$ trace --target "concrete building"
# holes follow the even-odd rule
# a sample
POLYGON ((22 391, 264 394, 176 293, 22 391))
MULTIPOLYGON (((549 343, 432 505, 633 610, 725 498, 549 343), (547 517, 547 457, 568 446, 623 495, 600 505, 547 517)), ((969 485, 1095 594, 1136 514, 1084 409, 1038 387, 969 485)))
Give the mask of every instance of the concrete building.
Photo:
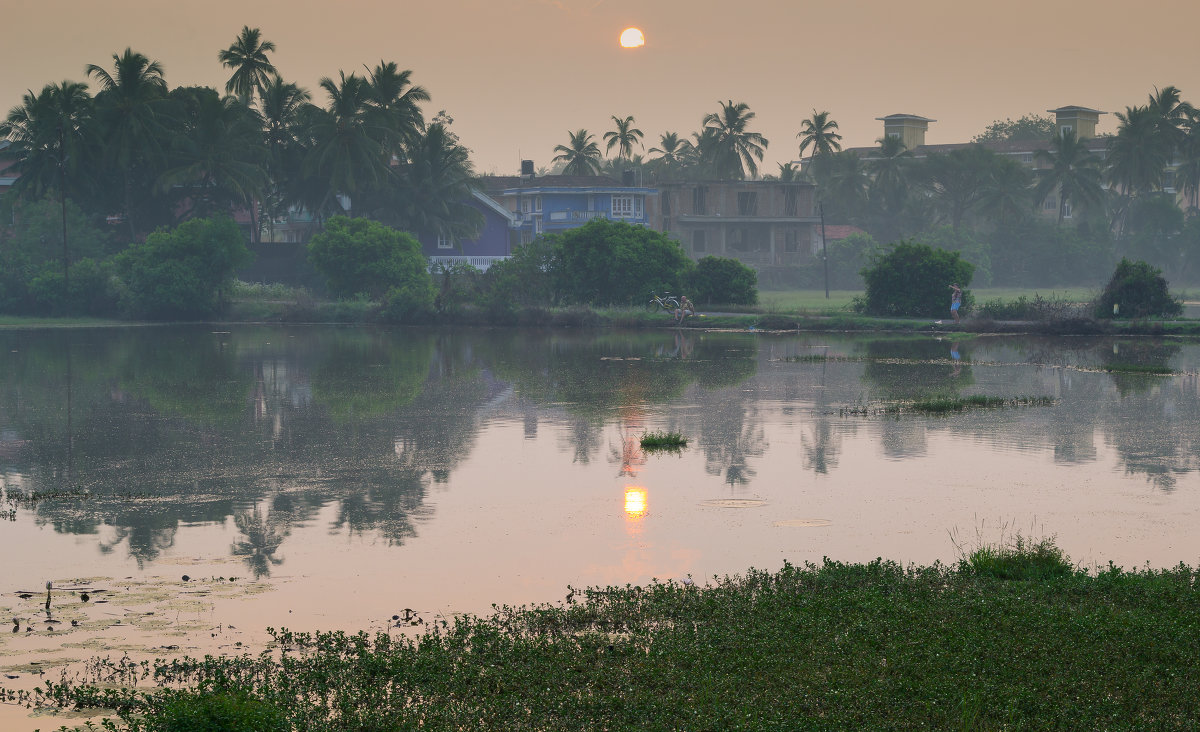
POLYGON ((658 195, 648 201, 648 217, 651 227, 664 232, 679 241, 690 257, 697 259, 710 255, 732 258, 756 269, 796 265, 811 261, 814 252, 820 249, 819 217, 814 207, 814 185, 804 181, 747 181, 667 182, 658 184, 658 195))

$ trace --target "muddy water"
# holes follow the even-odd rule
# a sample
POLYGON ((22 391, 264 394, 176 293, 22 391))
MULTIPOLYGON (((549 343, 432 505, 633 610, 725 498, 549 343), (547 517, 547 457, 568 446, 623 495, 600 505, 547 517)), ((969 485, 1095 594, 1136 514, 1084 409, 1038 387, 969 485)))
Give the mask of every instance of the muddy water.
MULTIPOLYGON (((693 578, 820 560, 950 561, 981 542, 1052 536, 1077 563, 1166 566, 1200 559, 1200 344, 1182 341, 1005 338, 868 338, 818 334, 471 331, 442 333, 341 328, 240 327, 1 331, 0 339, 0 623, 0 680, 0 685, 24 689, 98 654, 235 653, 263 648, 269 627, 389 631, 499 604, 560 601, 574 587, 693 578), (974 396, 1052 397, 1053 403, 932 416, 906 410, 913 399, 974 396), (651 429, 677 431, 690 441, 681 452, 646 453, 639 438, 651 429), (1144 367, 1169 368, 1167 375, 1136 373, 1144 367)), ((60 725, 0 706, 3 728, 60 725)))

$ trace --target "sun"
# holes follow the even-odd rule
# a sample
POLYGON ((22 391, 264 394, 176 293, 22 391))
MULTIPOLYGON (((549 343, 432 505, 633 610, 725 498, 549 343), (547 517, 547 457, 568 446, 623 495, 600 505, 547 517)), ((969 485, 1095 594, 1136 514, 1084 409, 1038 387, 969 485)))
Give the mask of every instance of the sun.
POLYGON ((620 43, 623 48, 635 48, 644 46, 645 42, 645 38, 643 32, 639 29, 635 27, 631 27, 624 30, 620 36, 620 43))

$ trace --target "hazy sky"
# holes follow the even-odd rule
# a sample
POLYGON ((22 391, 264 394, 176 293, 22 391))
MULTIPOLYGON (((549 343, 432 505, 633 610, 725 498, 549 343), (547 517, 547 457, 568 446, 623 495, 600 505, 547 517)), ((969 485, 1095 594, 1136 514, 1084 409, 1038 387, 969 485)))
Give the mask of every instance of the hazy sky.
MULTIPOLYGON (((208 0, 202 3, 167 0, 2 0, 0 18, 6 31, 0 74, 0 104, 5 110, 19 103, 22 92, 64 79, 83 80, 87 62, 111 68, 111 56, 128 46, 164 64, 169 85, 202 84, 222 87, 229 75, 215 57, 245 25, 259 28, 278 48, 272 59, 285 78, 314 91, 314 102, 325 103, 318 79, 393 60, 432 94, 426 118, 445 108, 480 172, 516 173, 521 157, 549 167, 554 145, 567 142, 568 131, 586 127, 599 140, 614 116, 633 115, 651 148, 665 130, 690 135, 721 100, 745 101, 757 115, 752 127, 771 141, 762 170, 774 173, 776 163, 796 158, 798 125, 815 110, 828 110, 840 124, 845 146, 871 146, 882 133, 881 115, 911 113, 933 118, 928 143, 966 142, 993 121, 1075 103, 1111 112, 1144 102, 1155 86, 1176 85, 1185 99, 1200 104, 1200 53, 1189 29, 1200 27, 1200 3, 1195 0, 1092 0, 1010 0, 1004 4, 972 0, 946 0, 798 2, 793 0, 409 0, 208 0), (643 28, 648 44, 637 50, 620 49, 617 36, 627 25, 643 28)), ((1112 114, 1101 117, 1102 132, 1116 128, 1112 114)))

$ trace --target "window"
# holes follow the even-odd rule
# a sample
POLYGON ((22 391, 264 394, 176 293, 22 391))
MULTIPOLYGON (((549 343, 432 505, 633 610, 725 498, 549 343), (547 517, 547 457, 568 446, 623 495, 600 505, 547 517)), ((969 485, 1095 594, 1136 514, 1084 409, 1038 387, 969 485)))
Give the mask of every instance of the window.
POLYGON ((542 211, 542 200, 540 195, 534 197, 534 210, 539 212, 542 211))
POLYGON ((754 216, 757 212, 757 193, 744 191, 737 194, 738 200, 738 211, 740 216, 754 216))
POLYGON ((1073 125, 1064 124, 1060 126, 1060 135, 1065 137, 1067 133, 1073 131, 1073 125))
POLYGON ((702 253, 706 251, 706 232, 702 230, 692 232, 692 246, 693 252, 702 253))
POLYGON ((706 215, 706 189, 702 186, 697 186, 693 191, 693 213, 696 215, 706 215))
POLYGON ((785 231, 784 246, 784 253, 797 253, 799 250, 799 236, 797 231, 793 230, 785 231))
POLYGON ((1072 217, 1072 209, 1070 201, 1063 201, 1063 205, 1062 209, 1063 213, 1063 218, 1068 219, 1072 217))
POLYGON ((612 218, 642 218, 644 200, 642 196, 622 195, 615 195, 611 197, 612 210, 611 213, 612 218))
POLYGON ((533 200, 530 198, 524 198, 520 200, 521 206, 521 212, 526 213, 532 212, 533 208, 533 200))
POLYGON ((1049 196, 1045 199, 1044 206, 1044 210, 1049 211, 1053 211, 1057 210, 1058 205, 1057 200, 1055 196, 1049 196))
POLYGON ((437 249, 449 249, 453 248, 453 242, 451 238, 443 235, 437 235, 437 249))
POLYGON ((532 233, 528 230, 522 230, 520 233, 520 240, 521 244, 529 244, 532 240, 532 233))
POLYGON ((788 187, 784 193, 784 216, 797 216, 797 198, 795 189, 788 187))

